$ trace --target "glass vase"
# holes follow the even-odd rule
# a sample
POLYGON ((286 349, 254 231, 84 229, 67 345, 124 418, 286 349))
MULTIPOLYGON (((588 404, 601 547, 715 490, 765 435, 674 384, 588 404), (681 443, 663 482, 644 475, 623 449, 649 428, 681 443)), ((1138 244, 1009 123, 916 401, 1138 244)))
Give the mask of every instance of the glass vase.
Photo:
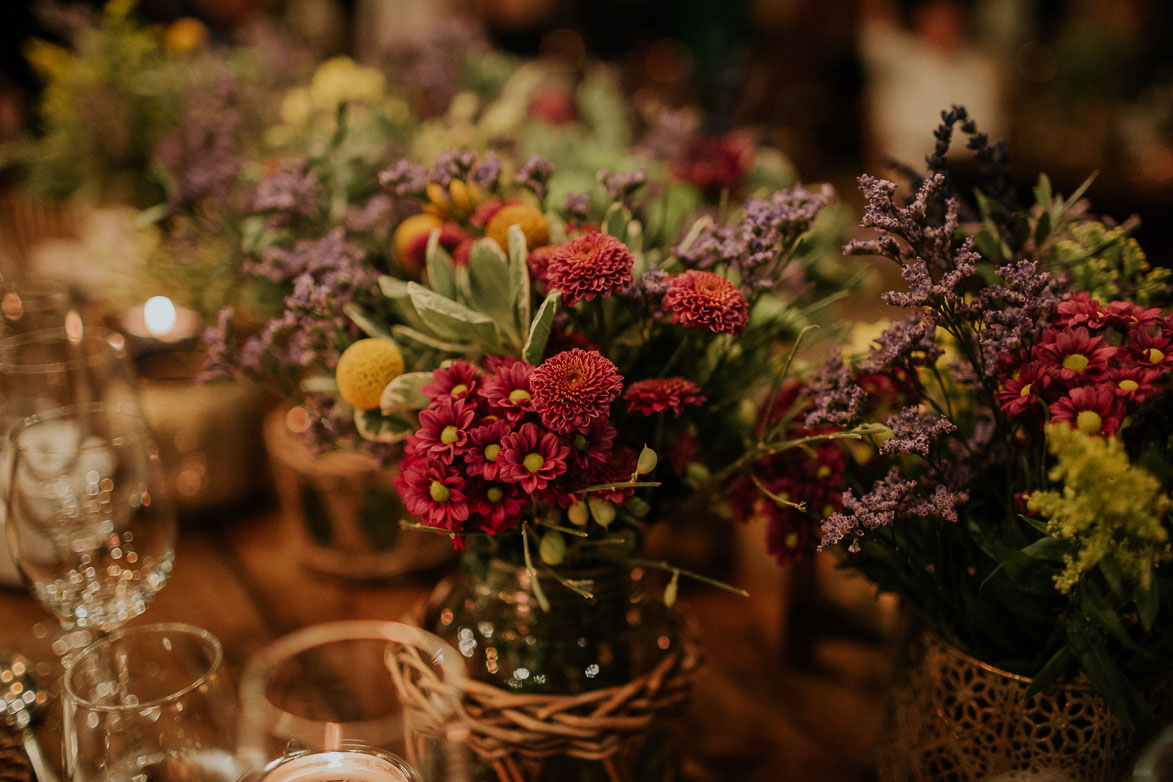
POLYGON ((673 780, 679 778, 673 716, 686 704, 690 682, 700 659, 679 615, 648 593, 642 571, 616 566, 561 574, 583 585, 593 596, 588 600, 544 573, 535 573, 549 606, 540 606, 527 569, 496 559, 475 562, 469 558, 461 574, 440 587, 429 606, 427 627, 456 647, 467 662, 470 679, 488 686, 470 685, 465 700, 469 746, 473 749, 470 782, 617 782, 621 780, 673 780))

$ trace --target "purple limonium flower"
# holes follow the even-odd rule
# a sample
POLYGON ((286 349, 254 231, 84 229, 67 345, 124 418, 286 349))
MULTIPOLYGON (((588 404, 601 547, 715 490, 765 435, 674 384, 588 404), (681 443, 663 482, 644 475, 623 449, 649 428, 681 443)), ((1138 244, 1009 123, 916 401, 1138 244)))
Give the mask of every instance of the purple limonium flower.
POLYGON ((647 180, 647 169, 642 167, 636 172, 621 172, 613 173, 608 169, 601 169, 597 175, 598 180, 613 200, 620 201, 626 204, 636 190, 645 184, 647 180))
POLYGON ((482 190, 491 191, 495 189, 501 170, 502 164, 495 150, 489 150, 472 168, 469 174, 470 181, 482 190))
POLYGON ((914 405, 905 408, 897 415, 887 417, 884 422, 892 432, 893 437, 879 445, 880 454, 906 453, 927 456, 932 442, 940 435, 956 431, 957 427, 953 422, 944 417, 920 412, 919 408, 914 405))
POLYGON ((894 466, 883 479, 877 481, 869 492, 859 499, 851 489, 847 489, 841 496, 842 510, 827 517, 821 524, 820 550, 836 544, 844 538, 892 524, 905 505, 909 494, 916 488, 916 483, 901 476, 899 468, 894 466))
POLYGON ((935 326, 918 312, 908 316, 905 320, 892 323, 881 334, 867 356, 859 364, 859 369, 865 373, 880 374, 885 372, 894 365, 901 364, 908 366, 932 366, 942 353, 942 349, 934 341, 935 326))
POLYGON ((584 221, 589 217, 590 205, 590 194, 570 192, 566 194, 563 203, 563 209, 567 214, 568 217, 584 221))
POLYGON ((418 197, 422 196, 429 181, 428 172, 425 166, 413 164, 406 159, 401 159, 393 166, 379 173, 378 178, 381 185, 389 189, 397 195, 403 197, 418 197))
POLYGON ((544 203, 549 187, 549 183, 553 173, 553 166, 543 157, 539 155, 532 155, 516 174, 513 179, 514 183, 522 186, 531 191, 540 202, 544 203))
POLYGON ((454 179, 466 180, 478 160, 475 151, 458 148, 453 148, 442 152, 435 157, 431 177, 431 181, 444 187, 448 187, 454 179))
POLYGON ((197 381, 202 382, 231 378, 236 375, 238 362, 234 354, 232 339, 233 331, 231 327, 232 307, 226 305, 219 310, 216 326, 210 326, 204 330, 201 340, 206 352, 203 366, 197 381))
POLYGON ((283 216, 313 216, 319 208, 318 182, 316 176, 308 170, 306 160, 299 158, 287 158, 280 162, 276 171, 259 182, 256 189, 253 206, 255 211, 274 211, 283 216))
POLYGON ((854 422, 857 417, 866 392, 855 383, 852 370, 843 360, 841 349, 835 348, 830 351, 827 359, 819 373, 808 385, 807 393, 813 401, 812 408, 805 418, 805 426, 810 427, 847 425, 854 422))

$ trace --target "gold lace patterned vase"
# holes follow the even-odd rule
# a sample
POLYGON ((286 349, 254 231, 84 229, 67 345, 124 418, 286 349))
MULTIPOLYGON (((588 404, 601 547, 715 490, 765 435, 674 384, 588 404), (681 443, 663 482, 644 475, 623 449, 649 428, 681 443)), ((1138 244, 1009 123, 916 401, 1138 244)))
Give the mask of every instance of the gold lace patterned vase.
MULTIPOLYGON (((1116 782, 1127 779, 1142 743, 1111 714, 1104 699, 1086 682, 1055 685, 1028 699, 1023 697, 1032 681, 980 662, 929 633, 915 639, 894 681, 885 706, 884 721, 876 758, 880 782, 958 782, 993 779, 1068 782, 1116 782)), ((1167 680, 1151 694, 1168 702, 1171 691, 1167 680)))

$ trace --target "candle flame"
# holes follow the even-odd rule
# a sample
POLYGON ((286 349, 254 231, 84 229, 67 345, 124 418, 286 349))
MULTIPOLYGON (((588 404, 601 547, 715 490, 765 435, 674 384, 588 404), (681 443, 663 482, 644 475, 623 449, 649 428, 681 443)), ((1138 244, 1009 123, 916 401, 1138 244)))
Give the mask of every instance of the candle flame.
POLYGON ((155 336, 162 336, 168 333, 175 327, 177 320, 177 312, 173 302, 166 296, 154 296, 148 299, 144 307, 143 314, 146 327, 149 333, 155 336))

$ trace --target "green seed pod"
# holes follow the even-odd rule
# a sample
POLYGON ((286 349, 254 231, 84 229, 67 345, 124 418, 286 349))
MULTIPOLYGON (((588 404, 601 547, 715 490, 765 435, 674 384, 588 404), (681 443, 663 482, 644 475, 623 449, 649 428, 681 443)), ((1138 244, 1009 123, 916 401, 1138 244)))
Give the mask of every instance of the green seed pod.
POLYGON ((571 522, 577 526, 586 527, 590 519, 589 511, 587 502, 583 501, 579 501, 569 507, 567 511, 567 516, 571 522))
POLYGON ((539 544, 539 554, 542 561, 549 565, 554 566, 559 565, 564 560, 566 551, 566 545, 562 534, 555 530, 549 530, 542 537, 539 544))
POLYGON ((645 475, 651 473, 655 468, 658 462, 658 456, 654 450, 645 445, 642 450, 638 458, 636 471, 640 475, 645 475))
POLYGON ((638 518, 642 518, 650 513, 651 507, 646 501, 633 495, 624 502, 623 507, 630 513, 638 518))
POLYGON ((675 604, 677 597, 679 572, 674 572, 671 579, 664 590, 663 599, 664 605, 670 608, 675 604))
POLYGON ((592 516, 597 523, 605 529, 614 521, 616 514, 616 509, 614 504, 600 498, 595 497, 591 497, 588 501, 589 508, 592 516))

